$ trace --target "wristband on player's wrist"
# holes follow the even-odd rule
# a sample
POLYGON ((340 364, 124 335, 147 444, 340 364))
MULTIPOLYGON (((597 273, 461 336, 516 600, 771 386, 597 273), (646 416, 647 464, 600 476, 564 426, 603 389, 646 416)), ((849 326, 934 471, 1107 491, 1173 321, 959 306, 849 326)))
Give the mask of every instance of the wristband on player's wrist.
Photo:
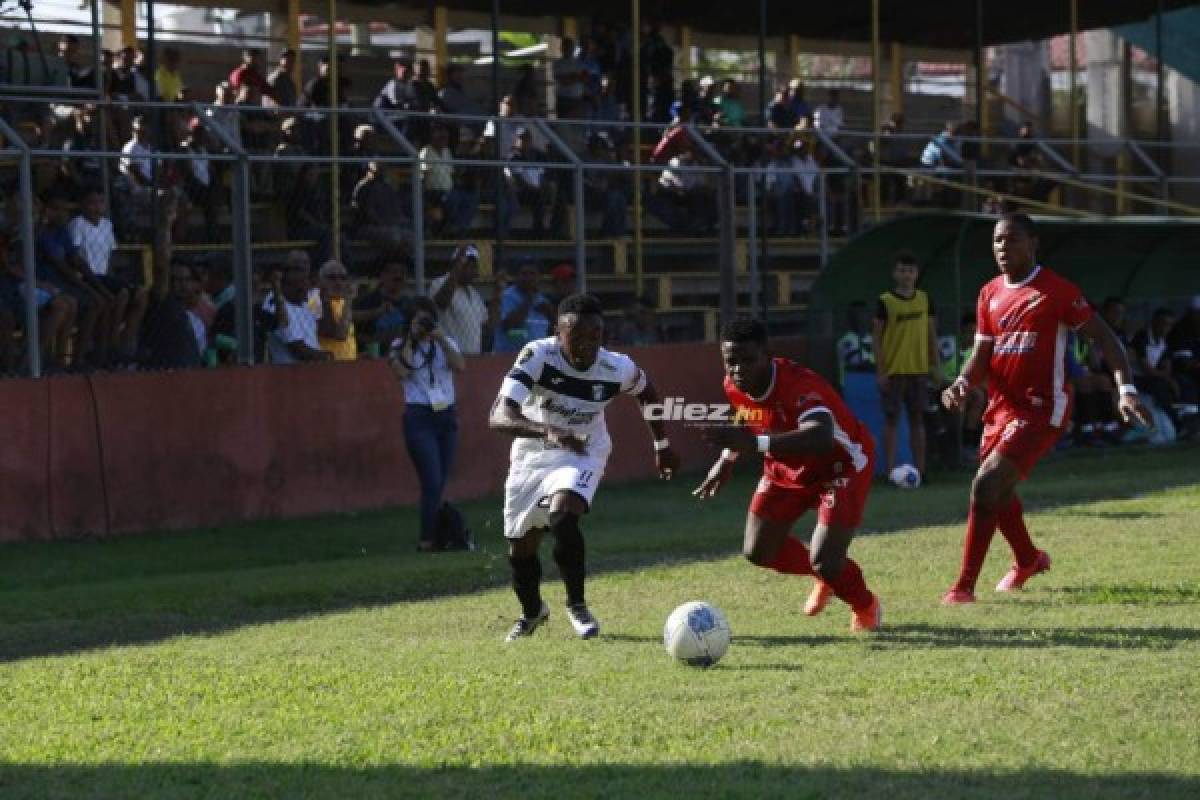
POLYGON ((740 454, 735 450, 728 448, 722 449, 721 458, 722 460, 731 463, 737 461, 740 454))
POLYGON ((765 434, 756 436, 756 445, 758 453, 766 454, 770 447, 770 436, 765 434))
POLYGON ((659 452, 664 451, 670 447, 670 442, 668 438, 664 437, 664 438, 655 440, 653 444, 655 452, 659 452))
POLYGON ((952 385, 952 387, 961 387, 965 389, 970 389, 970 384, 967 378, 963 375, 959 375, 955 380, 952 385))
POLYGON ((1120 396, 1129 396, 1138 397, 1138 390, 1135 384, 1122 384, 1118 387, 1120 396))

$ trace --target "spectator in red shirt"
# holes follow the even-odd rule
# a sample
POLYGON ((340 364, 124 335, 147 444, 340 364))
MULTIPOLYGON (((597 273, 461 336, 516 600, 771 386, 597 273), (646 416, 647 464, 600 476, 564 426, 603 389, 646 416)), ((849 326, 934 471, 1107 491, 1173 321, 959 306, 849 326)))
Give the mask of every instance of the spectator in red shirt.
POLYGON ((253 89, 255 94, 274 99, 274 90, 262 74, 259 52, 248 49, 242 51, 242 63, 229 74, 229 83, 235 89, 240 90, 245 85, 253 89))

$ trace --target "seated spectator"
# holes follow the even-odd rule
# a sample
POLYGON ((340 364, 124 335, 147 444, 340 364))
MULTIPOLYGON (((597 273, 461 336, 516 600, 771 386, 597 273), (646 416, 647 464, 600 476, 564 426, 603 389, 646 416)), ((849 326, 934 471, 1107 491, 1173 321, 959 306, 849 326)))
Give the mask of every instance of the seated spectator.
POLYGON ((370 162, 364 176, 353 190, 351 204, 354 215, 354 232, 357 237, 384 245, 390 249, 406 246, 412 237, 412 222, 406 211, 412 202, 395 189, 378 162, 370 162))
POLYGON ((233 88, 229 82, 222 82, 216 85, 213 106, 206 110, 207 116, 218 124, 222 131, 240 147, 242 143, 242 124, 241 115, 236 109, 238 97, 238 90, 233 88))
POLYGON ((1200 295, 1196 295, 1191 300, 1190 306, 1187 312, 1174 327, 1168 337, 1172 366, 1172 374, 1180 381, 1189 381, 1193 387, 1200 387, 1200 295))
POLYGON ((412 80, 412 88, 414 99, 413 110, 421 112, 441 111, 437 88, 434 83, 431 64, 428 59, 419 59, 416 64, 412 80))
POLYGON ((154 257, 154 281, 149 294, 147 311, 141 330, 141 344, 139 350, 139 362, 148 369, 181 369, 201 366, 207 346, 207 333, 204 323, 192 310, 201 289, 192 265, 176 258, 173 253, 170 231, 179 210, 172 194, 161 199, 160 212, 163 223, 157 230, 154 257))
POLYGON ((794 105, 791 101, 789 88, 785 87, 777 91, 767 109, 767 127, 786 130, 794 127, 798 121, 794 105))
MULTIPOLYGON (((361 124, 354 127, 353 138, 345 148, 345 155, 354 158, 370 158, 376 156, 375 133, 374 128, 368 124, 361 124)), ((353 196, 354 189, 366 174, 368 163, 356 161, 341 163, 339 169, 339 193, 342 201, 353 196)))
POLYGON ((514 147, 508 159, 509 163, 504 172, 513 204, 528 207, 532 216, 532 236, 541 236, 545 230, 545 208, 553 204, 556 196, 556 182, 548 178, 544 167, 538 166, 544 159, 534 147, 532 133, 526 128, 517 128, 514 147))
POLYGON ((68 85, 72 88, 81 89, 97 89, 95 67, 83 64, 79 53, 80 47, 80 39, 71 33, 61 36, 58 42, 58 55, 67 72, 68 85))
MULTIPOLYGON (((515 99, 510 95, 506 95, 500 98, 498 106, 498 119, 489 119, 484 128, 483 137, 493 142, 494 146, 493 152, 503 157, 512 152, 516 145, 516 131, 524 128, 519 123, 507 120, 515 115, 515 99)), ((535 136, 534 142, 536 147, 538 142, 535 136)))
POLYGON ((353 303, 353 318, 357 331, 357 340, 366 346, 367 353, 375 357, 387 350, 391 341, 401 333, 411 321, 413 296, 407 291, 407 271, 405 257, 399 254, 386 255, 380 270, 378 284, 372 291, 357 297, 353 303))
MULTIPOLYGON (((627 174, 618 170, 597 169, 584 171, 584 196, 587 209, 602 209, 601 236, 616 238, 625 236, 630 189, 627 174)), ((587 159, 589 163, 616 165, 618 162, 614 145, 609 137, 602 132, 589 137, 587 159)))
POLYGON ((107 94, 112 100, 119 103, 134 102, 143 102, 147 100, 149 94, 147 82, 134 66, 137 55, 136 48, 130 46, 126 46, 117 52, 115 66, 108 72, 107 94))
POLYGON ((458 424, 455 409, 454 373, 465 370, 465 361, 458 344, 438 326, 436 306, 427 297, 417 298, 411 323, 391 345, 389 359, 393 371, 403 386, 405 398, 404 427, 406 446, 421 485, 420 513, 421 525, 418 551, 431 552, 438 548, 436 523, 458 442, 458 424))
POLYGON ((714 101, 715 112, 720 114, 725 125, 738 128, 745 127, 746 123, 745 109, 740 99, 740 91, 736 81, 728 79, 722 82, 721 93, 714 101))
POLYGON ((1178 405, 1196 405, 1195 389, 1186 378, 1183 386, 1172 372, 1172 362, 1168 342, 1175 320, 1173 313, 1165 307, 1154 310, 1150 324, 1133 337, 1130 348, 1131 361, 1138 390, 1151 396, 1158 407, 1169 416, 1178 433, 1183 434, 1185 426, 1178 405))
POLYGON ((869 314, 865 301, 853 301, 847 311, 847 331, 836 342, 840 377, 840 383, 844 385, 846 373, 875 373, 876 369, 874 350, 874 343, 871 331, 869 314))
POLYGON ((345 361, 356 361, 358 349, 352 304, 349 299, 350 277, 346 267, 336 260, 330 260, 323 265, 318 273, 321 309, 318 331, 319 348, 332 354, 334 360, 345 361))
POLYGON ((666 339, 657 317, 656 303, 651 295, 644 295, 632 301, 617 325, 613 337, 613 345, 633 346, 661 344, 666 339))
POLYGON ((233 280, 232 264, 229 258, 223 254, 213 254, 207 261, 207 281, 204 290, 210 301, 215 313, 210 328, 210 345, 221 363, 235 363, 237 356, 238 346, 236 316, 237 305, 235 297, 236 289, 233 280))
POLYGON ((1084 337, 1076 336, 1073 331, 1068 337, 1067 358, 1067 376, 1074 388, 1074 405, 1072 416, 1075 444, 1083 446, 1100 446, 1106 444, 1118 444, 1121 440, 1121 427, 1116 414, 1118 398, 1110 373, 1100 369, 1100 358, 1094 354, 1089 341, 1084 337))
POLYGON ((813 113, 813 126, 827 135, 835 138, 844 126, 844 111, 840 102, 840 89, 829 89, 826 102, 818 106, 813 113))
POLYGON ((539 81, 532 64, 523 64, 518 71, 518 76, 509 94, 511 98, 514 112, 516 116, 528 117, 539 116, 539 101, 538 97, 540 89, 539 81))
MULTIPOLYGON (((600 77, 598 92, 592 100, 591 119, 597 123, 603 123, 618 122, 622 120, 623 108, 615 93, 615 85, 611 75, 606 73, 600 77)), ((601 125, 597 125, 592 129, 607 133, 615 142, 620 132, 619 128, 601 125)))
POLYGON ((697 166, 693 153, 689 148, 671 159, 659 178, 656 191, 647 198, 647 208, 657 216, 673 230, 679 232, 710 232, 715 222, 716 210, 713 195, 709 190, 704 175, 686 168, 697 166))
POLYGON ((459 345, 463 354, 472 355, 492 351, 486 346, 485 335, 490 336, 499 320, 499 305, 506 283, 502 275, 497 275, 490 302, 486 302, 474 284, 479 276, 479 252, 475 246, 468 244, 456 248, 446 274, 435 279, 430 284, 429 293, 438 309, 439 323, 459 345))
POLYGON ((155 87, 157 91, 158 98, 164 102, 179 102, 184 85, 184 81, 180 71, 181 59, 181 52, 175 47, 167 47, 163 49, 160 63, 155 72, 155 87))
MULTIPOLYGON (((480 204, 482 187, 482 169, 474 166, 461 169, 454 167, 452 174, 453 183, 445 199, 445 223, 440 235, 447 237, 454 237, 463 235, 471 228, 480 204)), ((459 131, 456 157, 475 159, 481 157, 480 146, 482 140, 478 138, 472 128, 464 126, 459 131)), ((495 168, 482 168, 494 177, 495 168)))
POLYGON ((77 306, 79 319, 74 351, 76 366, 106 367, 109 361, 111 341, 110 333, 114 296, 94 278, 87 263, 74 244, 68 228, 69 212, 66 202, 61 198, 52 198, 46 203, 44 224, 37 236, 38 279, 52 285, 56 290, 73 298, 77 306))
MULTIPOLYGON (((942 365, 942 384, 938 389, 948 386, 960 375, 964 366, 974 351, 977 326, 975 314, 968 312, 961 317, 957 340, 951 352, 943 354, 942 365)), ((987 405, 987 394, 984 386, 975 386, 968 389, 966 399, 959 413, 961 419, 962 441, 967 448, 973 450, 978 448, 982 432, 982 418, 987 405)))
POLYGON ((295 107, 298 102, 297 88, 293 76, 296 54, 294 50, 287 48, 280 53, 278 63, 275 69, 271 71, 266 80, 270 92, 264 94, 270 99, 272 104, 279 107, 295 107))
POLYGON ((647 78, 647 91, 644 112, 644 117, 647 122, 665 124, 672 120, 672 109, 675 104, 675 97, 672 74, 670 70, 664 71, 652 71, 647 78))
MULTIPOLYGON (((23 329, 26 318, 24 264, 14 247, 15 243, 8 230, 0 228, 0 373, 9 374, 14 372, 21 361, 16 348, 15 332, 23 329)), ((49 282, 38 279, 34 294, 38 313, 39 345, 43 369, 51 372, 65 370, 77 311, 77 304, 73 297, 59 290, 49 282)))
POLYGON ((145 197, 155 186, 153 150, 150 145, 148 126, 144 118, 140 116, 133 118, 131 125, 131 139, 122 146, 122 153, 126 156, 119 161, 119 168, 127 190, 136 197, 145 197))
POLYGON ((87 268, 88 282, 102 288, 112 299, 111 312, 105 320, 108 329, 99 331, 99 336, 108 336, 108 346, 114 349, 120 361, 132 361, 135 357, 140 328, 145 313, 148 294, 145 288, 132 285, 112 274, 110 261, 117 244, 111 221, 104 214, 105 197, 101 190, 93 189, 84 196, 80 214, 70 221, 68 228, 72 245, 87 268))
MULTIPOLYGON (((275 149, 275 155, 289 158, 309 155, 303 143, 302 127, 299 119, 293 115, 283 119, 280 128, 280 140, 275 149)), ((301 164, 295 161, 279 160, 273 163, 274 172, 272 179, 276 197, 290 201, 294 191, 301 164)))
POLYGON ((500 323, 493 352, 504 353, 518 352, 526 343, 550 336, 553 326, 553 321, 557 319, 557 310, 546 296, 539 291, 540 272, 537 266, 531 262, 526 262, 521 265, 515 282, 504 290, 500 303, 500 323))
POLYGON ((934 136, 924 148, 920 157, 921 166, 938 170, 961 167, 963 162, 955 134, 956 127, 954 121, 947 121, 944 126, 943 130, 934 136))
POLYGON ((320 348, 318 326, 323 310, 319 293, 311 288, 311 268, 308 256, 301 251, 291 251, 281 276, 276 272, 272 277, 272 291, 263 302, 263 312, 273 316, 274 325, 267 339, 269 361, 274 364, 290 364, 333 360, 333 353, 320 348))
POLYGON ((691 120, 690 110, 683 106, 679 111, 679 115, 664 132, 662 137, 652 150, 650 159, 653 164, 666 164, 673 158, 686 151, 690 151, 693 146, 691 135, 686 127, 691 120))

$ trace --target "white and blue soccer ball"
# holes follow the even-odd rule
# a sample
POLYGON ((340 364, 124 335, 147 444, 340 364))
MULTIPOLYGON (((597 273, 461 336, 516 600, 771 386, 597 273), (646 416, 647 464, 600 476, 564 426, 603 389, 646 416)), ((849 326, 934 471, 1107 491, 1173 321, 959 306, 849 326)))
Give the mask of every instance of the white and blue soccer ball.
POLYGON ((665 624, 663 637, 665 649, 674 658, 690 666, 709 667, 718 662, 726 652, 731 641, 731 631, 726 618, 721 610, 707 602, 693 601, 678 606, 669 616, 665 624))
POLYGON ((892 469, 889 475, 890 481, 899 488, 906 489, 917 489, 921 484, 921 477, 919 472, 913 465, 907 464, 901 464, 892 469))

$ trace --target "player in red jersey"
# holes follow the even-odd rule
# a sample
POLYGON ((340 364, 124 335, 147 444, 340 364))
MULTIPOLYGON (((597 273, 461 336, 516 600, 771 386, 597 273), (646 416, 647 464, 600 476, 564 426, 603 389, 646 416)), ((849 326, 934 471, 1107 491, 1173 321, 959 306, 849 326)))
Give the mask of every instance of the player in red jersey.
POLYGON ((1075 285, 1036 262, 1037 237, 1033 221, 1024 214, 1004 214, 993 228, 993 253, 1001 274, 982 287, 978 298, 976 347, 956 380, 943 394, 943 404, 954 411, 961 407, 970 388, 987 382, 988 402, 980 451, 980 465, 972 485, 964 553, 959 578, 943 597, 942 604, 953 605, 975 602, 974 587, 997 526, 1013 550, 1015 562, 995 589, 1002 592, 1021 589, 1033 575, 1049 570, 1050 556, 1035 547, 1027 530, 1016 488, 1043 455, 1053 448, 1069 422, 1071 400, 1065 374, 1067 338, 1072 329, 1090 338, 1099 346, 1107 363, 1115 366, 1114 379, 1120 390, 1119 412, 1126 421, 1152 425, 1150 417, 1139 399, 1126 353, 1119 340, 1090 306, 1075 285))
POLYGON ((787 574, 817 576, 817 582, 804 609, 809 616, 820 613, 834 594, 852 607, 852 630, 877 631, 882 621, 881 603, 868 589, 859 566, 847 556, 847 549, 861 521, 872 479, 875 446, 865 426, 852 414, 833 388, 817 374, 784 358, 772 358, 768 351, 766 327, 756 320, 738 319, 724 326, 720 348, 726 374, 724 388, 740 424, 704 429, 706 439, 725 449, 694 494, 703 500, 715 496, 730 478, 734 461, 743 453, 764 453, 763 475, 749 506, 744 536, 744 554, 753 564, 787 574), (796 519, 815 508, 818 520, 812 536, 811 551, 790 532, 796 519))

